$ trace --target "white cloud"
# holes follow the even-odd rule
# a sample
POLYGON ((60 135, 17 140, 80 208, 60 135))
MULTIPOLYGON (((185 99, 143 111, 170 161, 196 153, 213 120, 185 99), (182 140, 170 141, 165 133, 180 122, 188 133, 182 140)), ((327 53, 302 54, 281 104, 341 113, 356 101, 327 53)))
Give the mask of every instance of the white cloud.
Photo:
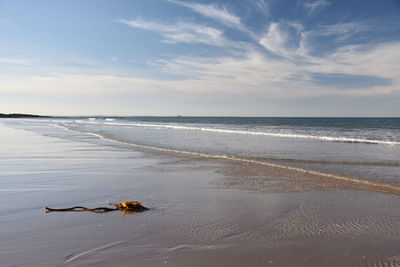
POLYGON ((134 28, 138 28, 157 32, 161 34, 164 38, 164 42, 169 43, 200 43, 212 45, 217 46, 224 46, 227 44, 227 40, 225 39, 221 30, 214 28, 197 24, 185 22, 180 22, 173 25, 169 25, 156 22, 138 19, 132 20, 118 20, 118 22, 122 23, 134 28))
POLYGON ((317 27, 312 32, 312 34, 320 36, 335 36, 336 41, 342 41, 347 40, 354 36, 356 34, 367 32, 371 31, 371 27, 367 23, 357 22, 349 22, 347 23, 340 23, 328 25, 321 25, 317 27))
MULTIPOLYGON (((167 1, 187 8, 201 15, 212 19, 220 23, 225 26, 241 31, 245 33, 252 38, 256 40, 256 34, 244 25, 239 17, 233 13, 229 11, 226 7, 215 4, 203 4, 192 2, 186 2, 178 0, 167 0, 167 1)), ((269 12, 268 7, 265 0, 256 0, 256 6, 264 12, 269 12)))
POLYGON ((261 45, 269 51, 277 55, 289 58, 293 58, 300 55, 305 51, 305 47, 300 47, 300 44, 303 37, 302 32, 302 25, 296 23, 275 22, 270 24, 266 32, 259 41, 260 46, 261 45))
POLYGON ((316 32, 320 35, 328 35, 326 36, 333 35, 343 35, 351 33, 357 33, 367 31, 369 30, 369 28, 366 24, 358 22, 351 22, 347 23, 340 23, 328 25, 322 25, 317 28, 316 32))
POLYGON ((397 87, 400 83, 400 78, 398 74, 400 67, 398 60, 400 57, 400 42, 392 42, 375 45, 350 45, 339 48, 329 55, 326 60, 332 64, 325 64, 321 63, 320 69, 327 73, 334 72, 346 74, 373 75, 392 79, 393 81, 397 82, 397 87))
POLYGON ((290 54, 285 47, 288 42, 289 36, 286 32, 280 30, 280 24, 278 23, 272 23, 269 27, 267 32, 264 36, 264 37, 260 39, 260 44, 270 51, 276 54, 281 55, 287 56, 290 54))
MULTIPOLYGON (((244 96, 255 99, 272 99, 303 98, 334 95, 341 96, 349 95, 356 96, 375 96, 395 93, 400 91, 399 64, 396 59, 400 58, 400 42, 395 42, 380 44, 343 46, 319 56, 312 56, 313 36, 342 36, 366 30, 362 23, 345 23, 317 26, 306 30, 301 23, 282 21, 271 23, 258 41, 261 46, 267 49, 270 53, 260 47, 255 48, 251 42, 244 44, 236 43, 225 38, 221 30, 214 28, 187 22, 181 22, 170 24, 139 19, 118 21, 130 27, 157 32, 169 43, 200 43, 223 47, 225 56, 227 51, 234 51, 234 56, 206 57, 202 58, 182 57, 159 61, 153 67, 170 75, 168 79, 149 79, 134 75, 130 77, 117 75, 109 70, 92 73, 81 71, 77 68, 75 72, 70 70, 58 75, 25 76, 21 77, 1 76, 0 92, 17 92, 70 96, 142 94, 153 95, 167 94, 171 96, 193 95, 211 99, 215 96, 228 95, 240 100, 244 96), (313 78, 313 74, 339 74, 377 77, 387 79, 391 83, 382 85, 371 85, 368 89, 352 87, 343 89, 323 84, 316 84, 313 78)), ((66 60, 90 64, 91 62, 76 58, 65 58, 66 60)), ((0 59, 0 62, 17 63, 16 59, 0 59)), ((18 64, 23 64, 22 59, 18 64)))
POLYGON ((230 12, 225 8, 214 4, 203 4, 191 2, 185 2, 177 0, 167 0, 170 2, 190 9, 202 15, 213 19, 227 26, 239 29, 244 31, 244 26, 243 26, 239 17, 234 14, 230 12))
POLYGON ((320 58, 314 57, 312 62, 303 63, 295 61, 272 58, 254 50, 247 53, 240 58, 227 57, 211 59, 181 58, 165 62, 165 70, 177 74, 186 75, 187 79, 169 82, 175 88, 190 93, 199 92, 197 93, 213 92, 217 94, 222 92, 237 95, 251 94, 255 97, 274 98, 314 97, 335 95, 342 96, 348 95, 359 96, 375 96, 395 93, 400 91, 400 79, 398 75, 399 63, 395 60, 400 57, 400 43, 389 43, 368 47, 363 46, 351 47, 345 47, 335 51, 326 57, 320 58), (327 74, 340 74, 361 76, 370 76, 388 79, 391 83, 387 85, 372 85, 367 88, 346 88, 346 90, 334 86, 315 84, 311 76, 316 73, 327 74))
POLYGON ((304 3, 304 7, 310 11, 311 13, 315 11, 316 9, 321 7, 330 5, 331 3, 325 0, 319 0, 312 2, 308 2, 304 3))
POLYGON ((310 55, 320 53, 322 49, 318 49, 318 40, 322 37, 329 37, 336 41, 336 45, 351 38, 356 34, 368 31, 370 26, 366 23, 361 22, 341 23, 326 25, 318 25, 310 29, 305 29, 302 24, 298 22, 282 21, 271 23, 264 34, 259 39, 259 44, 272 53, 286 58, 313 62, 316 58, 310 55))
MULTIPOLYGON (((397 60, 400 56, 400 42, 368 46, 347 46, 336 50, 328 56, 320 58, 313 58, 314 62, 310 64, 305 64, 295 61, 272 57, 254 49, 250 49, 240 57, 226 57, 204 58, 181 57, 160 62, 163 71, 170 74, 178 74, 181 78, 156 80, 148 78, 122 76, 106 74, 68 74, 32 76, 1 76, 0 93, 33 93, 37 95, 56 96, 94 96, 143 95, 168 95, 172 98, 186 96, 200 96, 204 99, 213 99, 218 96, 229 96, 239 101, 244 97, 254 99, 286 99, 328 96, 375 96, 399 93, 400 89, 399 64, 397 60), (338 74, 379 77, 388 79, 392 82, 387 85, 371 85, 368 89, 362 88, 349 88, 343 89, 327 85, 315 84, 312 77, 314 73, 327 74, 338 74)), ((78 70, 74 73, 83 73, 78 70)))

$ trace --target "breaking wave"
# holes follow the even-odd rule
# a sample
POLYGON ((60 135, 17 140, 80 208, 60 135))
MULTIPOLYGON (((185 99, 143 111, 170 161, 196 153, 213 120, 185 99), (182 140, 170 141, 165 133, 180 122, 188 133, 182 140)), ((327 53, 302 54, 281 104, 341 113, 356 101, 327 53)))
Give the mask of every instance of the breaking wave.
POLYGON ((267 136, 287 138, 292 138, 311 139, 325 141, 337 142, 358 143, 370 144, 393 145, 400 145, 400 141, 369 139, 365 138, 347 137, 334 136, 320 135, 302 134, 296 133, 287 133, 271 132, 259 131, 239 130, 214 128, 202 127, 188 126, 174 125, 154 124, 132 123, 123 123, 105 122, 101 122, 102 124, 107 125, 117 126, 132 127, 139 127, 161 129, 182 130, 199 131, 230 134, 251 135, 267 136))

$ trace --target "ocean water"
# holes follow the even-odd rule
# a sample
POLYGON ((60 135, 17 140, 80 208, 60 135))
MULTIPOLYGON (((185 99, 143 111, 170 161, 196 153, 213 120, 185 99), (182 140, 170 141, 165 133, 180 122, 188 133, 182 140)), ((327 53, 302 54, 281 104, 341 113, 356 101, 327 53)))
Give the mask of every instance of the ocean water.
POLYGON ((271 118, 229 117, 181 117, 78 117, 47 119, 10 120, 9 123, 34 130, 43 132, 67 139, 79 134, 83 140, 85 136, 99 139, 109 144, 123 145, 129 149, 135 146, 144 149, 204 157, 212 157, 246 161, 250 162, 299 168, 305 172, 309 170, 363 180, 369 180, 382 182, 390 184, 400 184, 400 118, 271 118))

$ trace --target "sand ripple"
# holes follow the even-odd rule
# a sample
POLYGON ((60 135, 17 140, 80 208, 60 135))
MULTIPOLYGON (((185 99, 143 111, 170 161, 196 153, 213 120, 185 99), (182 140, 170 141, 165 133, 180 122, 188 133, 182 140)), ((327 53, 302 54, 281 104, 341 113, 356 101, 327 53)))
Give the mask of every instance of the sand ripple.
POLYGON ((352 217, 348 216, 343 219, 331 219, 322 211, 328 208, 318 207, 311 208, 304 210, 301 206, 293 212, 282 218, 274 224, 266 226, 265 231, 268 232, 267 238, 271 240, 286 240, 330 238, 368 239, 369 240, 394 240, 400 238, 400 219, 396 217, 382 217, 374 216, 363 218, 356 214, 352 217))

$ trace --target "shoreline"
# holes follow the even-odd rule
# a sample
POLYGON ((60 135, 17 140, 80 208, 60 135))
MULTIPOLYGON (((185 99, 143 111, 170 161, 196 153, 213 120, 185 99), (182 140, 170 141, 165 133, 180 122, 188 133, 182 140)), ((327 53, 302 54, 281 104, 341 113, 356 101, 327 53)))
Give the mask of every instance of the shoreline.
MULTIPOLYGON (((392 194, 400 194, 400 184, 390 184, 353 177, 311 169, 308 169, 291 165, 281 164, 276 160, 245 158, 236 156, 220 155, 215 155, 198 152, 153 146, 124 141, 108 137, 98 133, 76 131, 65 126, 55 125, 53 126, 72 132, 92 136, 111 143, 120 144, 146 151, 147 150, 174 155, 179 155, 191 157, 197 157, 211 161, 219 160, 232 162, 232 164, 247 165, 253 166, 258 169, 262 168, 267 169, 267 173, 279 173, 279 176, 289 177, 295 179, 305 180, 309 182, 305 189, 297 189, 296 191, 310 189, 316 190, 324 188, 328 189, 337 188, 349 188, 373 191, 392 194), (309 187, 310 181, 315 183, 311 188, 309 187)), ((364 165, 391 166, 398 167, 400 163, 388 162, 360 162, 364 165)), ((297 160, 297 162, 306 163, 312 162, 325 163, 338 163, 343 164, 343 162, 302 160, 297 160)), ((282 188, 271 191, 279 191, 283 192, 288 190, 282 188)), ((349 166, 355 163, 350 161, 349 166)), ((301 187, 300 182, 297 186, 301 187)))
MULTIPOLYGON (((385 264, 399 264, 400 232, 400 214, 397 208, 400 202, 396 195, 348 189, 317 188, 313 187, 295 192, 259 192, 251 190, 251 185, 266 176, 266 170, 262 170, 263 176, 257 173, 249 175, 248 165, 226 163, 204 159, 198 160, 189 157, 139 151, 116 146, 106 146, 87 141, 87 137, 77 137, 73 140, 55 138, 0 125, 1 131, 3 168, 2 172, 3 188, 0 192, 0 234, 8 240, 1 244, 0 251, 4 266, 20 265, 43 266, 53 265, 84 266, 91 264, 98 266, 157 266, 163 264, 174 266, 211 266, 216 265, 243 266, 359 266, 385 264), (114 212, 107 214, 73 213, 57 214, 44 214, 42 208, 47 205, 57 207, 71 206, 78 204, 93 207, 121 200, 137 200, 150 207, 150 211, 139 214, 122 216, 114 212), (247 183, 245 187, 229 184, 232 179, 247 183), (16 203, 12 208, 6 203, 16 203)), ((266 186, 292 178, 270 173, 271 179, 262 179, 266 186)))

